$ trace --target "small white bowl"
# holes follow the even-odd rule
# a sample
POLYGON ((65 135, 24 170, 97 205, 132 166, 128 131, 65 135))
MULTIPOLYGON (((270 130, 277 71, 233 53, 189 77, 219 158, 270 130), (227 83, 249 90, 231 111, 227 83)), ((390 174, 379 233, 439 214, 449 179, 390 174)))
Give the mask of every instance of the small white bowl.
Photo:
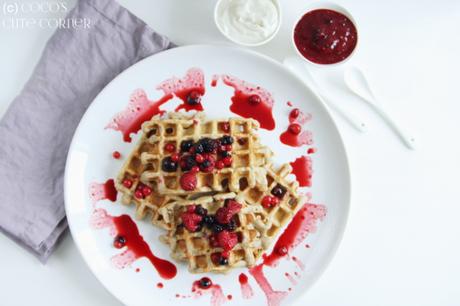
POLYGON ((359 42, 359 32, 357 24, 355 20, 348 10, 341 6, 337 4, 331 2, 321 1, 317 1, 307 6, 305 9, 297 19, 292 28, 291 33, 291 42, 293 47, 300 58, 313 65, 319 67, 326 67, 337 66, 342 64, 348 61, 355 53, 358 48, 359 42), (309 12, 318 9, 327 9, 335 11, 340 13, 346 16, 354 25, 356 29, 357 33, 357 42, 355 47, 348 57, 341 61, 336 63, 328 64, 322 64, 314 62, 308 59, 301 54, 297 47, 295 43, 294 36, 294 32, 297 25, 305 14, 309 12))
POLYGON ((218 13, 220 6, 226 1, 230 1, 228 0, 218 0, 215 6, 214 13, 214 20, 216 25, 219 30, 226 38, 235 43, 240 45, 245 46, 253 47, 262 45, 267 43, 270 41, 276 36, 279 31, 281 25, 282 19, 282 14, 281 7, 279 3, 279 0, 271 0, 275 5, 277 9, 278 13, 278 23, 274 32, 270 36, 263 40, 259 42, 253 43, 247 43, 239 41, 232 37, 227 34, 221 27, 218 21, 218 13))

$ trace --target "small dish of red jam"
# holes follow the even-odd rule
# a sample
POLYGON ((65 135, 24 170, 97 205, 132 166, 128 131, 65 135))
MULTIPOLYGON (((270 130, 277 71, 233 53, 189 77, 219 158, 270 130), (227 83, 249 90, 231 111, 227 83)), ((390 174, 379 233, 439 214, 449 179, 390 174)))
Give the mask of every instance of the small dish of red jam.
POLYGON ((350 56, 356 47, 358 38, 356 26, 350 18, 337 11, 329 9, 314 9, 303 15, 297 23, 294 29, 293 38, 295 46, 299 53, 306 59, 317 64, 333 64, 341 62, 350 56))

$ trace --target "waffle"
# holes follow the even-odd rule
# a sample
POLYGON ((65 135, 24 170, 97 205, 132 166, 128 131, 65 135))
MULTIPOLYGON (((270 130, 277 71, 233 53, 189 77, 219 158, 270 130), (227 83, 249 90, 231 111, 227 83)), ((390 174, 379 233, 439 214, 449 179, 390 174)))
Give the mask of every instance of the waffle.
POLYGON ((241 180, 245 180, 249 186, 264 189, 268 186, 265 177, 265 167, 272 155, 271 150, 261 144, 256 132, 259 126, 256 120, 241 118, 231 118, 227 120, 207 120, 203 113, 190 114, 170 112, 163 116, 157 115, 143 125, 143 134, 136 147, 128 158, 118 176, 116 185, 118 190, 128 198, 134 198, 134 192, 139 181, 151 187, 155 193, 165 196, 178 195, 185 196, 213 191, 239 191, 241 180), (162 169, 162 161, 173 154, 166 151, 164 146, 171 144, 178 150, 183 140, 191 140, 195 142, 203 138, 217 139, 226 135, 231 136, 234 140, 231 153, 232 159, 231 166, 219 170, 215 169, 208 173, 201 171, 197 173, 197 186, 191 191, 183 190, 180 185, 180 179, 183 173, 180 166, 173 172, 167 172, 162 169), (129 188, 123 187, 122 182, 127 178, 133 181, 133 186, 129 188), (225 131, 221 128, 222 124, 229 124, 229 131, 225 131))
POLYGON ((261 206, 247 205, 242 197, 232 193, 221 193, 213 196, 209 196, 201 197, 195 200, 185 200, 174 202, 162 207, 159 211, 163 216, 164 221, 172 228, 167 234, 161 237, 162 241, 169 245, 172 251, 171 256, 176 260, 188 262, 189 272, 196 273, 215 272, 224 273, 235 267, 253 267, 263 251, 261 232, 255 227, 254 223, 257 213, 261 210, 261 206), (203 226, 202 229, 195 232, 191 232, 182 225, 181 213, 185 212, 188 205, 199 205, 208 210, 208 214, 214 214, 218 209, 224 205, 226 199, 235 199, 238 203, 242 204, 242 209, 235 215, 237 219, 235 233, 240 237, 239 241, 232 250, 228 252, 228 264, 221 265, 215 258, 220 256, 223 249, 219 247, 212 246, 210 242, 209 237, 213 235, 211 230, 207 226, 203 226))
POLYGON ((263 248, 266 249, 272 244, 278 233, 294 216, 307 200, 306 196, 303 195, 298 192, 299 185, 297 181, 287 177, 291 174, 292 168, 289 164, 284 164, 278 168, 271 164, 267 166, 266 177, 268 184, 268 188, 261 189, 256 187, 242 186, 239 195, 244 201, 250 205, 258 207, 256 213, 255 225, 262 234, 262 240, 263 248), (261 205, 262 199, 266 196, 273 196, 272 192, 275 187, 280 187, 285 190, 284 194, 277 205, 270 208, 266 208, 261 205))

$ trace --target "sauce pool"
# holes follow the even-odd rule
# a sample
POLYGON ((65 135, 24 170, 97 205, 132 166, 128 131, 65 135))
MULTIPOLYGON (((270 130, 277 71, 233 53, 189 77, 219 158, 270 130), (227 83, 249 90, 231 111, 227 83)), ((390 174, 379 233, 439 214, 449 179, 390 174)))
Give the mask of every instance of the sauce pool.
POLYGON ((357 44, 357 30, 354 24, 347 16, 335 11, 327 9, 317 9, 306 13, 300 20, 295 27, 294 32, 294 42, 299 52, 307 59, 315 63, 322 64, 331 64, 340 62, 350 56, 357 44))

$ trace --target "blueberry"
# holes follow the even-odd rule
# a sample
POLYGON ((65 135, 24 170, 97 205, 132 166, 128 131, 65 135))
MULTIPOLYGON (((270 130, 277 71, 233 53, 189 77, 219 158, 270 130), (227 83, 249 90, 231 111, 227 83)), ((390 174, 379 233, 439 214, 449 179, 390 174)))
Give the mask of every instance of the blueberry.
POLYGON ((207 210, 205 209, 200 205, 198 205, 195 209, 195 213, 202 216, 206 216, 207 214, 207 210))
POLYGON ((181 160, 180 163, 180 164, 182 171, 189 171, 197 164, 195 158, 191 155, 184 155, 181 160))
POLYGON ((231 153, 227 151, 222 151, 224 152, 220 152, 221 157, 225 158, 226 157, 231 157, 231 153))
POLYGON ((192 140, 185 140, 183 141, 182 141, 180 146, 181 152, 188 152, 192 147, 194 143, 194 141, 192 140))
POLYGON ((211 162, 208 160, 203 161, 200 165, 200 170, 204 170, 210 167, 211 166, 211 162))
POLYGON ((218 145, 217 141, 214 140, 209 138, 204 138, 200 140, 200 142, 203 146, 204 152, 209 153, 211 153, 216 152, 218 145))
POLYGON ((215 218, 214 216, 206 215, 203 220, 204 222, 208 227, 212 227, 212 226, 215 222, 215 218))
POLYGON ((286 193, 286 189, 282 186, 278 184, 272 189, 271 194, 280 199, 283 198, 284 194, 286 193))
POLYGON ((220 143, 223 145, 231 145, 234 141, 232 137, 228 135, 226 135, 220 138, 220 143))
POLYGON ((204 148, 202 143, 200 142, 196 143, 194 146, 195 152, 196 154, 200 154, 204 153, 204 148))
POLYGON ((201 95, 198 91, 192 90, 187 96, 186 100, 187 104, 192 105, 196 105, 200 103, 201 101, 201 95))
POLYGON ((228 265, 228 258, 222 256, 219 261, 219 264, 222 265, 228 265))
POLYGON ((225 229, 229 231, 233 231, 235 230, 237 226, 236 221, 232 219, 225 227, 225 229))
POLYGON ((178 166, 177 162, 175 162, 170 158, 172 157, 166 157, 162 162, 162 170, 166 172, 174 172, 176 171, 178 166))
POLYGON ((214 223, 212 226, 212 230, 214 233, 218 233, 224 230, 224 227, 221 225, 217 223, 214 223))

